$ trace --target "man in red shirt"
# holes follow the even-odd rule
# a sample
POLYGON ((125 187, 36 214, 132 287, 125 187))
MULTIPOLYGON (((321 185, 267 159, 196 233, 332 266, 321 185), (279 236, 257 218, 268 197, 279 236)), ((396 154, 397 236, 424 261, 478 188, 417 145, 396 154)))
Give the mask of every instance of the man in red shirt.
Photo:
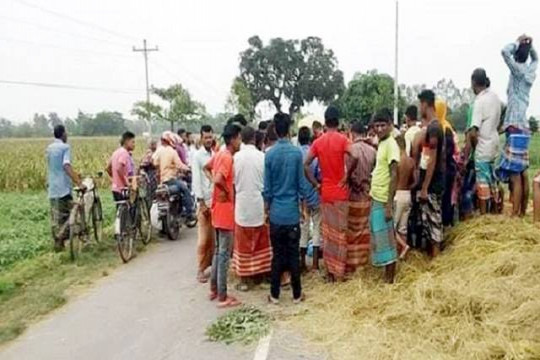
POLYGON ((217 234, 211 272, 211 290, 210 299, 213 300, 217 298, 219 302, 218 307, 222 308, 227 307, 231 307, 241 304, 237 299, 227 294, 227 279, 229 264, 229 259, 233 238, 233 231, 235 227, 234 213, 233 162, 233 155, 240 149, 241 139, 241 127, 235 124, 229 124, 224 129, 223 136, 225 144, 225 148, 216 154, 205 167, 206 170, 211 172, 214 185, 211 210, 212 224, 216 230, 217 234))
POLYGON ((357 162, 352 155, 350 143, 346 136, 338 132, 339 122, 339 111, 335 106, 329 106, 325 113, 325 123, 327 131, 313 143, 304 164, 306 176, 313 186, 321 192, 322 230, 324 245, 323 255, 327 270, 331 281, 343 279, 345 274, 347 259, 348 202, 349 196, 349 191, 346 184, 349 177, 345 170, 346 155, 351 155, 353 161, 348 171, 350 173, 354 172, 357 162), (316 157, 318 160, 322 178, 321 185, 310 170, 310 165, 316 157))

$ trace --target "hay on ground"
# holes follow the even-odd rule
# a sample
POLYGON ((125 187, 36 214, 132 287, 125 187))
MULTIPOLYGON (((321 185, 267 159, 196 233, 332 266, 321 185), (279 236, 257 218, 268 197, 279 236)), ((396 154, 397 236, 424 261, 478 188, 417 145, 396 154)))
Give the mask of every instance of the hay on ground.
POLYGON ((319 279, 304 285, 310 297, 301 314, 288 319, 315 343, 325 348, 332 359, 540 359, 540 233, 538 228, 524 221, 495 216, 479 218, 457 226, 449 236, 450 245, 438 259, 431 261, 420 253, 411 253, 406 261, 399 264, 397 282, 393 285, 383 284, 381 270, 365 267, 352 280, 338 285, 323 284, 319 279))

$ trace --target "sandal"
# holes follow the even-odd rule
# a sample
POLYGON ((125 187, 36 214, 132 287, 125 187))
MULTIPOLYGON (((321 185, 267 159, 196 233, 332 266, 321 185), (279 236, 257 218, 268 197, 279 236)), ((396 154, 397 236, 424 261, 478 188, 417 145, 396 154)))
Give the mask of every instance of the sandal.
POLYGON ((235 288, 236 288, 237 291, 244 292, 248 292, 250 290, 250 286, 248 284, 244 283, 238 283, 235 288))
POLYGON ((218 296, 217 292, 213 291, 211 291, 208 297, 210 301, 212 301, 216 300, 218 296))
POLYGON ((272 295, 268 295, 267 299, 268 301, 268 303, 275 305, 279 305, 279 299, 276 299, 271 296, 272 295))
POLYGON ((241 305, 241 302, 235 298, 231 296, 227 296, 227 297, 224 301, 220 301, 217 305, 217 307, 221 309, 226 308, 230 308, 241 305))
POLYGON ((296 299, 293 299, 293 302, 295 305, 300 304, 300 303, 305 301, 305 295, 303 292, 300 297, 296 299))
POLYGON ((205 273, 199 273, 197 276, 197 281, 202 284, 204 284, 208 282, 208 277, 203 274, 205 273))

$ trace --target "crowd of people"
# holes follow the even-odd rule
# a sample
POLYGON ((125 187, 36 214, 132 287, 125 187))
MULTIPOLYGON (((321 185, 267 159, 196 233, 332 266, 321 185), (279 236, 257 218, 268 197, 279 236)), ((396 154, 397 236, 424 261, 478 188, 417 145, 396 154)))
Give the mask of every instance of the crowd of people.
MULTIPOLYGON (((271 121, 259 122, 257 130, 241 115, 232 116, 223 129, 221 147, 211 126, 203 124, 197 141, 184 131, 162 133, 159 147, 152 141, 140 165, 147 170, 153 189, 159 183, 168 185, 171 191, 181 193, 184 200, 183 209, 194 222, 197 207, 198 232, 197 255, 198 261, 197 278, 200 283, 210 282, 210 300, 218 300, 218 307, 233 307, 241 302, 227 289, 230 257, 233 271, 239 279, 237 291, 248 291, 254 284, 270 280, 269 302, 278 304, 283 285, 290 284, 295 304, 304 300, 300 274, 310 270, 320 272, 329 282, 344 281, 359 267, 368 263, 384 269, 384 278, 389 284, 394 281, 398 260, 405 258, 411 247, 435 257, 444 249, 444 232, 458 221, 467 220, 475 214, 500 213, 504 202, 503 184, 508 183, 513 216, 524 216, 529 202, 528 153, 531 135, 526 115, 530 90, 535 79, 538 58, 530 37, 523 35, 503 49, 502 55, 510 70, 507 108, 490 88, 491 83, 484 69, 474 69, 470 84, 476 96, 468 116, 467 128, 462 146, 448 116, 447 104, 428 89, 418 94, 418 106, 412 104, 406 109, 402 126, 393 125, 391 111, 384 108, 374 113, 368 126, 356 120, 346 127, 341 124, 338 107, 329 106, 324 113, 324 124, 317 121, 299 128, 296 137, 291 134, 293 122, 288 114, 277 113, 271 121), (504 147, 500 146, 500 133, 506 136, 504 147), (193 205, 191 192, 198 203, 193 205)), ((79 178, 72 168, 65 128, 59 126, 54 129, 56 140, 47 150, 49 165, 49 195, 53 212, 53 232, 57 248, 61 248, 66 235, 57 232, 71 201, 71 180, 82 186, 79 178)), ((136 171, 131 155, 135 134, 127 132, 122 136, 121 147, 112 155, 107 170, 111 174, 113 198, 119 200, 119 190, 129 185, 129 179, 136 171)), ((534 220, 540 220, 540 173, 534 177, 534 220)))

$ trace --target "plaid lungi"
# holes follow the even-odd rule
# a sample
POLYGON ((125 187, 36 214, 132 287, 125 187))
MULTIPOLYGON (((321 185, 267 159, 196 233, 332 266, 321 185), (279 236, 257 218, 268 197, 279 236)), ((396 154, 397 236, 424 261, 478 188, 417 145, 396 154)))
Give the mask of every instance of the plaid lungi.
POLYGON ((236 224, 234 234, 234 249, 232 261, 232 267, 237 276, 242 277, 248 277, 260 274, 270 273, 272 260, 272 250, 269 237, 269 230, 267 225, 263 225, 258 227, 244 227, 236 224))
POLYGON ((389 265, 397 261, 397 250, 396 246, 394 225, 392 220, 386 221, 385 204, 379 201, 373 200, 370 215, 371 243, 371 257, 373 266, 381 267, 384 266, 389 265))
POLYGON ((347 257, 346 270, 349 272, 354 272, 358 266, 366 264, 369 260, 370 246, 370 239, 369 218, 371 203, 371 199, 367 198, 365 200, 359 201, 349 201, 348 224, 349 233, 347 241, 347 257))
POLYGON ((347 263, 347 243, 348 221, 349 205, 347 201, 337 201, 330 203, 321 203, 322 217, 322 236, 324 241, 323 254, 324 261, 328 272, 337 277, 342 277, 345 275, 347 263))
POLYGON ((529 168, 529 147, 531 136, 529 131, 515 128, 508 128, 506 134, 506 144, 499 163, 496 173, 499 179, 504 182, 507 183, 512 175, 520 174, 529 168))

